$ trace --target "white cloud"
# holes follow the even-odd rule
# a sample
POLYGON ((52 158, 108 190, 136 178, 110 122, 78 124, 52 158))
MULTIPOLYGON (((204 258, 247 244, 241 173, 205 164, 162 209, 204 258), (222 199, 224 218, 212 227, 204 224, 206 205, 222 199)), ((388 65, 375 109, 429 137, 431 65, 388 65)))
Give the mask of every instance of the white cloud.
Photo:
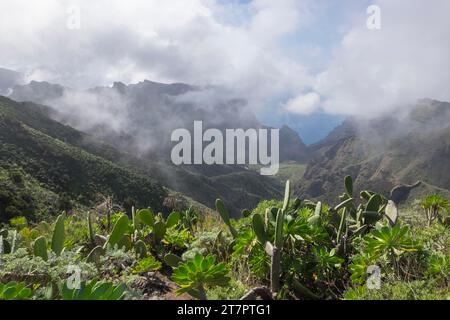
MULTIPOLYGON (((95 0, 35 0, 32 4, 27 0, 2 0, 0 14, 0 60, 3 67, 29 72, 30 78, 55 82, 77 87, 87 87, 110 84, 115 81, 130 83, 147 79, 164 82, 183 82, 202 85, 211 84, 225 86, 248 99, 255 109, 268 101, 278 101, 283 97, 288 112, 309 113, 319 108, 329 113, 346 114, 376 114, 389 111, 423 97, 450 100, 450 21, 448 17, 450 1, 440 0, 430 2, 419 0, 373 0, 381 9, 381 30, 368 30, 366 26, 367 12, 343 0, 342 5, 355 10, 353 24, 345 20, 345 27, 353 25, 334 49, 331 61, 317 64, 325 68, 317 75, 310 70, 318 69, 301 58, 312 54, 307 52, 297 55, 286 49, 286 37, 307 34, 309 26, 321 27, 320 19, 328 19, 326 12, 316 10, 317 2, 310 0, 254 0, 248 5, 236 0, 227 2, 216 0, 95 0), (70 30, 66 28, 68 8, 77 4, 81 10, 81 30, 70 30), (309 91, 316 93, 302 96, 309 91), (318 11, 326 16, 317 16, 318 11)), ((320 39, 307 39, 305 44, 297 38, 304 48, 315 48, 315 52, 321 53, 317 60, 323 60, 330 48, 318 44, 320 39)), ((336 33, 341 34, 343 26, 336 21, 336 33)))
POLYGON ((332 60, 328 68, 316 77, 314 89, 322 98, 324 111, 331 113, 372 116, 385 112, 392 112, 403 106, 414 103, 418 100, 425 97, 450 101, 450 46, 450 21, 448 17, 450 10, 450 0, 437 0, 432 2, 419 0, 378 0, 373 2, 381 8, 381 30, 367 30, 365 16, 361 15, 336 49, 332 60))
POLYGON ((31 71, 30 77, 78 87, 87 87, 110 84, 115 81, 130 83, 147 79, 164 82, 182 82, 204 85, 220 85, 233 88, 238 92, 260 99, 284 92, 295 92, 311 81, 301 63, 285 56, 279 45, 280 39, 306 25, 311 16, 306 5, 309 1, 284 0, 280 1, 255 0, 249 5, 235 3, 222 5, 223 1, 207 0, 172 0, 168 1, 152 0, 98 0, 94 1, 82 0, 65 1, 55 0, 39 0, 32 3, 27 0, 2 0, 4 10, 0 10, 0 60, 5 67, 31 71), (70 30, 66 27, 68 18, 67 9, 77 4, 81 11, 81 30, 70 30), (238 16, 244 9, 247 16, 238 16))
POLYGON ((317 110, 320 105, 320 97, 316 92, 311 92, 304 95, 299 96, 293 99, 290 99, 285 106, 285 111, 302 115, 307 115, 312 113, 317 110))

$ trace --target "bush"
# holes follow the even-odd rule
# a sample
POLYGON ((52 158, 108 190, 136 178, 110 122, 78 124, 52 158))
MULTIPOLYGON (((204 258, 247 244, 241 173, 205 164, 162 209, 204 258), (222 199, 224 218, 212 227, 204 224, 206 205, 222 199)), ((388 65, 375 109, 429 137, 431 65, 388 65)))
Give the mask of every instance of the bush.
POLYGON ((27 227, 28 223, 26 218, 21 216, 17 216, 19 217, 15 217, 11 219, 10 218, 10 223, 11 227, 12 227, 19 230, 23 229, 23 228, 27 227))
POLYGON ((358 287, 345 292, 343 298, 347 300, 448 300, 450 297, 448 290, 442 289, 432 280, 428 280, 426 281, 422 280, 420 281, 414 281, 410 282, 402 281, 397 281, 393 283, 382 284, 381 289, 369 289, 365 286, 358 287))

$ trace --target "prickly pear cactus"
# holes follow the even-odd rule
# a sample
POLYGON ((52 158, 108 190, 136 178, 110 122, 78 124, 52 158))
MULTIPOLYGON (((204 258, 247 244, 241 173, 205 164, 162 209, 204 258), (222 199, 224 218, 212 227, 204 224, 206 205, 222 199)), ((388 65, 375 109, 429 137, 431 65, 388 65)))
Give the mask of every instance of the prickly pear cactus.
POLYGON ((222 219, 229 229, 233 237, 236 237, 237 233, 234 227, 232 226, 229 214, 227 210, 226 211, 225 206, 222 200, 221 199, 217 199, 216 202, 216 208, 220 215, 222 219))
POLYGON ((91 250, 86 259, 87 262, 99 264, 100 258, 105 252, 105 250, 100 246, 96 246, 95 248, 91 250))
POLYGON ((64 226, 65 218, 65 214, 63 213, 57 218, 53 232, 51 247, 52 251, 57 255, 59 256, 61 253, 64 247, 65 233, 64 226))
POLYGON ((150 227, 154 227, 153 226, 155 222, 155 217, 153 212, 149 209, 140 209, 136 214, 136 219, 140 222, 141 222, 150 227))
POLYGON ((267 235, 266 228, 263 217, 259 214, 257 213, 253 215, 252 222, 253 231, 254 231, 256 236, 257 236, 258 241, 264 246, 267 241, 267 235))
POLYGON ((127 232, 129 227, 129 219, 126 215, 122 215, 117 221, 114 226, 112 231, 107 240, 105 244, 105 248, 109 245, 113 246, 117 244, 127 232))
POLYGON ((40 257, 45 261, 49 260, 48 259, 47 246, 47 242, 44 236, 40 236, 42 237, 38 237, 34 242, 33 247, 33 251, 35 256, 40 257))
POLYGON ((353 196, 353 190, 354 192, 353 185, 353 181, 351 176, 346 176, 344 180, 345 187, 348 197, 352 198, 353 196))
POLYGON ((171 266, 172 268, 176 268, 182 261, 181 257, 178 256, 170 253, 165 255, 164 260, 165 261, 167 265, 171 266))

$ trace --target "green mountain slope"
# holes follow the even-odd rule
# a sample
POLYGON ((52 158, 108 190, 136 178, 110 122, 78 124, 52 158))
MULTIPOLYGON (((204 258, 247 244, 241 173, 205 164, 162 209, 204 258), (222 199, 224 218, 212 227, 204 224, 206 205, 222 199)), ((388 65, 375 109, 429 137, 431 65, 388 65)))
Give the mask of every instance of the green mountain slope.
MULTIPOLYGON (((115 196, 119 202, 128 197, 142 203, 151 203, 155 210, 160 208, 164 198, 164 193, 158 184, 185 195, 209 207, 213 207, 217 197, 226 200, 232 214, 237 217, 244 207, 256 205, 260 200, 267 198, 281 198, 282 186, 278 181, 262 176, 253 170, 249 170, 242 166, 220 166, 222 170, 212 170, 207 166, 176 166, 168 162, 149 155, 136 155, 116 148, 99 140, 88 134, 76 130, 51 119, 51 109, 45 106, 29 103, 19 103, 4 97, 0 97, 0 111, 2 116, 1 137, 2 145, 0 159, 6 178, 15 165, 21 173, 29 175, 26 180, 43 183, 45 190, 54 193, 51 205, 45 202, 36 207, 49 209, 60 206, 57 199, 68 199, 83 204, 93 203, 98 194, 115 196)), ((33 192, 38 186, 26 189, 16 188, 9 182, 8 190, 14 193, 22 192, 27 195, 33 192)), ((16 205, 8 209, 9 213, 24 210, 26 205, 16 205), (12 210, 16 206, 21 210, 12 210)), ((8 205, 9 201, 3 199, 5 209, 8 205)))
MULTIPOLYGON (((131 197, 139 206, 150 206, 156 210, 160 210, 166 193, 162 187, 147 176, 114 163, 78 147, 83 143, 87 144, 82 133, 47 118, 42 113, 46 110, 27 104, 20 104, 0 96, 0 220, 4 221, 19 213, 31 218, 65 208, 70 209, 71 205, 91 205, 103 195, 112 196, 119 202, 123 202, 127 197, 131 197)), ((102 153, 113 153, 114 149, 98 144, 102 153)))
POLYGON ((314 154, 314 158, 309 164, 304 175, 296 186, 296 192, 300 195, 328 200, 343 192, 342 187, 336 188, 346 175, 351 175, 355 180, 355 186, 380 191, 387 195, 394 186, 400 184, 412 184, 419 180, 423 182, 420 186, 411 191, 410 198, 414 199, 433 192, 450 195, 450 103, 428 100, 422 100, 404 116, 397 114, 395 119, 391 116, 368 120, 350 119, 337 128, 323 141, 310 147, 310 151, 314 154))

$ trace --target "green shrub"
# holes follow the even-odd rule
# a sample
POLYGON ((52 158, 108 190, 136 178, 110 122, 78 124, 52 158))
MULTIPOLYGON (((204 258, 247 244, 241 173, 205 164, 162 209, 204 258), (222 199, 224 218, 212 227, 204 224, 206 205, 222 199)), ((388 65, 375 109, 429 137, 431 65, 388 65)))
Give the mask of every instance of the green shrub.
POLYGON ((115 285, 112 283, 99 283, 94 280, 88 282, 82 282, 79 289, 75 288, 68 288, 67 283, 60 285, 60 293, 62 300, 120 300, 123 298, 126 291, 126 287, 123 284, 119 285, 115 285))
POLYGON ((208 290, 208 300, 238 300, 250 289, 245 286, 242 282, 232 279, 227 286, 220 286, 214 287, 208 290))
POLYGON ((144 273, 152 271, 156 271, 160 269, 162 264, 152 256, 149 256, 145 258, 140 260, 139 260, 135 267, 133 269, 133 273, 138 274, 144 273))
POLYGON ((192 236, 190 232, 186 229, 169 228, 166 231, 163 242, 167 244, 171 245, 177 248, 178 249, 184 249, 188 247, 192 239, 192 236))
POLYGON ((32 295, 32 290, 25 285, 27 284, 15 282, 8 282, 10 283, 2 284, 0 282, 0 300, 25 300, 29 299, 32 295))
POLYGON ((450 296, 448 289, 443 289, 436 285, 436 284, 433 280, 421 281, 397 281, 393 283, 382 284, 380 289, 369 289, 365 286, 358 287, 349 290, 344 293, 343 298, 347 300, 448 300, 450 296))
POLYGON ((10 223, 11 227, 16 228, 14 229, 20 230, 28 226, 28 222, 26 218, 21 216, 17 216, 19 217, 15 217, 11 219, 10 218, 10 223))
POLYGON ((227 266, 224 262, 216 264, 214 256, 208 256, 204 257, 199 254, 194 257, 194 259, 180 264, 176 269, 175 267, 172 278, 181 288, 177 290, 177 294, 187 293, 198 299, 206 300, 206 292, 207 288, 211 288, 217 286, 225 286, 229 283, 230 279, 228 276, 229 271, 227 266))

